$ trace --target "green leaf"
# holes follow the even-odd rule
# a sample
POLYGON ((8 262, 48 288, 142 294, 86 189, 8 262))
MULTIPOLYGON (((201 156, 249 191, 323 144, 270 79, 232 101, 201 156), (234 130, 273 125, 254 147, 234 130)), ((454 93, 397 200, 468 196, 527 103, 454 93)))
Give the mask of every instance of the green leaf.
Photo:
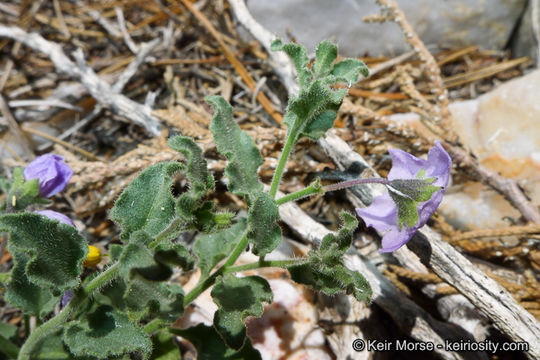
POLYGON ((171 321, 183 313, 183 302, 184 294, 182 288, 176 284, 158 283, 168 280, 172 274, 172 266, 180 266, 187 270, 193 267, 194 259, 181 244, 162 244, 157 247, 154 254, 145 245, 148 235, 143 232, 138 232, 133 234, 129 244, 125 246, 119 261, 120 267, 119 273, 126 284, 122 286, 125 290, 121 301, 116 297, 119 293, 108 291, 111 300, 119 305, 123 303, 135 316, 140 317, 150 314, 171 321))
POLYGON ((175 344, 174 339, 175 336, 167 331, 160 331, 152 336, 153 348, 154 350, 150 358, 152 360, 181 360, 180 352, 178 346, 175 344))
POLYGON ((361 274, 351 271, 344 266, 342 261, 343 255, 350 247, 354 230, 359 223, 353 215, 344 212, 341 214, 344 223, 337 235, 329 234, 324 237, 318 250, 308 252, 308 262, 302 264, 289 266, 288 269, 294 281, 307 285, 315 290, 321 291, 326 294, 331 295, 338 293, 345 293, 353 296, 360 301, 369 301, 371 297, 371 289, 369 284, 361 274))
POLYGON ((169 331, 186 339, 193 344, 197 351, 197 359, 202 360, 261 360, 261 355, 252 345, 251 341, 248 337, 239 351, 236 351, 227 346, 214 327, 205 326, 203 323, 187 329, 182 329, 170 328, 169 331))
POLYGON ((337 82, 344 82, 348 84, 352 84, 358 81, 359 74, 361 74, 365 77, 369 77, 369 70, 367 66, 362 61, 355 59, 346 59, 335 64, 331 72, 331 73, 335 78, 337 82))
POLYGON ((392 199, 396 204, 398 211, 398 224, 400 229, 405 225, 408 227, 412 227, 417 224, 419 219, 417 207, 418 206, 418 202, 406 197, 400 195, 394 191, 393 192, 389 186, 389 194, 392 199))
POLYGON ((211 292, 211 294, 218 308, 214 316, 214 325, 219 334, 222 336, 226 344, 233 349, 237 350, 241 349, 245 342, 246 336, 246 330, 244 322, 247 316, 261 316, 263 312, 263 307, 262 302, 272 302, 273 296, 270 286, 264 278, 257 276, 249 276, 240 278, 236 277, 232 274, 228 274, 218 278, 211 292))
POLYGON ((215 113, 210 126, 211 131, 218 151, 228 159, 228 163, 225 169, 225 173, 229 180, 228 187, 232 194, 248 197, 252 202, 256 198, 257 194, 263 191, 263 185, 260 181, 257 172, 259 167, 262 163, 262 157, 258 149, 249 135, 238 126, 232 117, 232 108, 224 98, 217 96, 210 96, 205 99, 214 109, 215 113))
POLYGON ((33 350, 31 359, 42 360, 72 360, 73 357, 66 348, 62 340, 62 333, 63 332, 59 331, 44 338, 43 341, 39 342, 33 350))
POLYGON ((175 200, 171 192, 172 181, 174 176, 179 170, 184 169, 183 165, 177 162, 163 162, 151 166, 140 173, 133 181, 122 193, 115 204, 110 213, 110 218, 120 224, 122 228, 121 238, 124 242, 129 239, 130 234, 138 230, 144 230, 151 236, 155 236, 165 229, 171 222, 175 215, 175 200))
POLYGON ((0 323, 0 359, 2 359, 2 353, 8 356, 14 360, 17 356, 20 348, 8 339, 14 338, 17 332, 17 327, 13 325, 1 322, 0 323))
POLYGON ((212 175, 208 173, 206 160, 204 159, 202 149, 196 144, 194 140, 188 137, 180 136, 175 136, 168 140, 169 147, 184 154, 187 159, 187 175, 190 186, 188 191, 179 196, 177 203, 177 215, 186 221, 195 222, 194 214, 195 210, 201 206, 201 201, 209 190, 214 190, 214 179, 212 175))
POLYGON ((276 39, 271 45, 271 51, 283 51, 292 59, 296 69, 297 74, 299 78, 300 87, 303 88, 308 86, 311 80, 311 73, 308 68, 309 59, 307 57, 305 48, 303 46, 293 43, 283 44, 280 39, 276 39))
POLYGON ((93 312, 88 314, 80 320, 73 321, 67 324, 63 337, 64 342, 74 356, 89 356, 101 359, 107 359, 111 357, 131 353, 137 353, 142 355, 146 360, 149 356, 152 349, 152 343, 148 335, 141 329, 130 321, 126 315, 115 310, 108 306, 103 305, 96 308, 93 312))
POLYGON ((392 190, 397 190, 396 196, 402 194, 406 197, 417 202, 422 202, 430 200, 434 192, 436 192, 442 188, 438 186, 431 185, 435 180, 435 178, 428 178, 426 179, 402 179, 392 180, 388 186, 392 190))
POLYGON ((347 89, 334 89, 330 87, 337 82, 345 82, 351 85, 357 81, 360 73, 368 76, 368 70, 363 62, 353 59, 346 59, 333 65, 337 55, 337 47, 329 41, 322 41, 317 48, 315 61, 311 70, 308 67, 308 59, 304 48, 296 44, 282 44, 280 40, 276 40, 272 45, 272 50, 283 50, 290 56, 294 63, 299 76, 300 90, 298 96, 290 96, 287 112, 283 120, 295 138, 295 143, 302 137, 307 137, 313 140, 317 140, 324 135, 326 131, 332 127, 344 97, 347 93, 347 89))
POLYGON ((60 301, 60 297, 55 297, 48 288, 43 288, 34 284, 29 280, 25 271, 27 265, 30 258, 24 253, 13 254, 14 267, 11 272, 11 276, 5 286, 5 292, 4 296, 6 301, 13 306, 21 309, 26 314, 38 316, 42 318, 53 310, 55 305, 60 301))
POLYGON ((38 179, 32 179, 28 181, 24 181, 23 170, 20 168, 15 168, 13 172, 13 182, 10 188, 9 194, 7 200, 10 204, 14 210, 22 210, 33 203, 35 203, 38 198, 39 200, 39 184, 38 179))
POLYGON ((316 52, 316 59, 312 67, 314 78, 321 78, 327 76, 331 72, 332 68, 332 63, 336 60, 337 56, 337 46, 329 41, 324 39, 317 47, 316 52))
POLYGON ((280 219, 278 207, 270 195, 265 193, 260 193, 248 211, 248 222, 249 230, 247 235, 250 242, 254 245, 252 252, 256 255, 263 256, 269 253, 277 247, 281 241, 282 235, 280 226, 277 223, 280 219))
POLYGON ((218 263, 229 255, 243 236, 247 226, 245 218, 240 218, 238 222, 227 229, 215 233, 207 234, 202 234, 197 237, 193 246, 193 251, 197 256, 199 260, 198 265, 201 271, 201 278, 205 278, 218 263))
MULTIPOLYGON (((22 261, 26 261, 21 255, 27 255, 27 262, 24 271, 28 281, 43 288, 49 288, 56 295, 62 294, 65 290, 76 287, 80 283, 79 276, 83 268, 83 264, 88 252, 88 246, 86 240, 80 236, 75 228, 38 214, 30 213, 21 213, 17 214, 7 214, 0 216, 0 231, 7 231, 9 234, 8 249, 14 256, 22 261)), ((8 288, 18 281, 13 274, 7 285, 8 288)))

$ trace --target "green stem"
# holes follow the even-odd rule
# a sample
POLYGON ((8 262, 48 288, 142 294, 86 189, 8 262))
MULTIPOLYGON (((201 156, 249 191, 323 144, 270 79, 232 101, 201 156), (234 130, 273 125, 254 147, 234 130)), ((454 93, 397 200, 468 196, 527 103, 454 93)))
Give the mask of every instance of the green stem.
POLYGON ((149 244, 149 248, 152 249, 156 247, 166 238, 178 230, 178 226, 182 223, 182 219, 178 218, 175 218, 168 226, 168 227, 158 234, 154 240, 149 244))
POLYGON ((145 333, 150 335, 156 331, 160 329, 169 325, 170 323, 165 321, 161 319, 156 318, 150 322, 146 325, 145 325, 143 329, 145 333))
POLYGON ((73 297, 60 313, 35 329, 30 335, 20 350, 18 360, 29 359, 32 354, 33 350, 44 338, 57 331, 63 328, 65 322, 68 321, 73 310, 79 307, 89 294, 114 279, 118 273, 119 269, 119 264, 115 263, 91 281, 79 292, 73 297))
POLYGON ((298 265, 303 263, 307 261, 307 259, 293 259, 290 260, 259 261, 247 264, 229 267, 223 271, 223 274, 240 272, 250 270, 261 268, 270 267, 276 267, 285 268, 291 265, 298 265))
POLYGON ((316 194, 325 194, 320 183, 319 179, 306 188, 290 194, 288 194, 276 200, 276 205, 280 205, 288 202, 295 201, 304 197, 310 196, 316 194))
POLYGON ((226 269, 235 263, 238 258, 247 246, 248 240, 247 236, 244 235, 243 237, 237 245, 224 265, 223 265, 211 275, 201 281, 185 296, 184 301, 184 308, 189 304, 208 288, 213 285, 217 277, 223 274, 226 269))
POLYGON ((296 136, 293 131, 289 131, 285 145, 281 154, 281 156, 273 177, 270 189, 270 196, 274 199, 276 195, 281 178, 287 161, 295 141, 296 136))

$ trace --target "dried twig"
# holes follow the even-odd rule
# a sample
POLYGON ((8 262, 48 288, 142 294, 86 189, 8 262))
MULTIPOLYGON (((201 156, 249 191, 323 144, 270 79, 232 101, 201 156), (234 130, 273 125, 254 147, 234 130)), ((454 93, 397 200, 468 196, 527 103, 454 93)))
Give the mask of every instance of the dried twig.
POLYGON ((159 135, 161 131, 159 121, 151 115, 152 109, 143 105, 139 104, 120 94, 114 93, 111 86, 97 75, 94 71, 85 64, 82 50, 77 51, 74 55, 78 64, 73 63, 64 53, 59 45, 46 40, 38 34, 34 33, 30 34, 17 27, 11 27, 0 25, 0 37, 6 37, 18 41, 35 50, 40 51, 49 56, 58 71, 66 74, 81 82, 87 89, 90 94, 103 106, 109 109, 114 113, 132 121, 134 123, 144 127, 151 135, 159 135))
POLYGON ((27 160, 33 159, 34 155, 31 145, 21 131, 17 122, 13 116, 3 96, 0 93, 0 111, 4 117, 7 121, 9 129, 19 144, 21 146, 27 160))
MULTIPOLYGON (((256 82, 243 65, 236 57, 223 40, 222 37, 209 20, 205 17, 203 13, 197 9, 195 7, 190 1, 184 0, 180 0, 190 11, 204 26, 217 41, 224 54, 227 59, 239 74, 244 82, 253 93, 257 86, 256 82)), ((272 117, 278 124, 282 124, 282 115, 276 110, 271 102, 263 92, 259 92, 257 99, 263 107, 272 117)))

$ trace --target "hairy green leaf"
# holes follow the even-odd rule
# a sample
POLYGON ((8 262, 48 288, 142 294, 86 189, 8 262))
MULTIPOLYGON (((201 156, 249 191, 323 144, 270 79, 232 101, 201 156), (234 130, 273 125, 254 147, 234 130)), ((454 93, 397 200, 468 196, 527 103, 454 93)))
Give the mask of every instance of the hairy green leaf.
POLYGON ((329 234, 324 237, 318 250, 308 252, 309 261, 305 263, 288 267, 292 280, 309 286, 315 290, 321 291, 329 295, 333 295, 337 293, 346 293, 352 295, 359 301, 369 301, 371 297, 371 289, 368 283, 360 273, 351 271, 344 266, 342 260, 343 255, 351 245, 352 238, 352 234, 359 223, 353 215, 344 212, 341 214, 344 223, 337 235, 329 234))
POLYGON ((400 229, 405 225, 408 227, 412 227, 418 222, 419 218, 417 208, 418 203, 411 199, 400 195, 394 191, 392 191, 390 187, 389 195, 396 204, 398 211, 398 224, 400 229))
MULTIPOLYGON (((8 250, 17 258, 23 260, 20 255, 25 254, 28 258, 24 270, 28 281, 38 286, 50 289, 56 296, 68 289, 76 287, 80 283, 79 276, 83 269, 82 265, 88 253, 88 246, 86 240, 80 236, 75 228, 35 213, 20 213, 16 214, 7 214, 0 216, 0 230, 9 232, 8 250)), ((18 281, 12 276, 7 285, 8 288, 18 281)))
POLYGON ((332 63, 336 60, 337 56, 337 46, 329 41, 324 39, 317 47, 316 52, 316 58, 312 68, 313 74, 315 78, 321 78, 327 76, 332 70, 332 63))
POLYGON ((262 163, 262 157, 258 149, 249 135, 238 126, 232 117, 232 108, 224 98, 217 96, 210 96, 205 99, 213 107, 215 112, 210 127, 218 151, 228 159, 228 163, 225 169, 225 173, 229 180, 228 188, 234 194, 248 197, 252 202, 256 198, 257 194, 263 191, 263 185, 260 181, 257 172, 259 167, 262 163))
POLYGON ((212 175, 208 173, 207 167, 207 163, 203 155, 202 149, 196 144, 192 138, 181 136, 175 136, 168 140, 169 147, 184 154, 187 159, 187 174, 190 186, 188 191, 179 196, 177 203, 177 215, 181 217, 184 221, 193 223, 196 222, 196 217, 194 217, 194 213, 201 205, 202 200, 208 190, 214 190, 214 179, 212 175))
POLYGON ((280 39, 275 39, 271 45, 271 51, 283 51, 293 60, 299 80, 300 86, 302 88, 308 87, 311 80, 311 73, 308 68, 309 59, 308 59, 305 48, 303 46, 293 43, 283 44, 280 39))
POLYGON ((294 62, 299 77, 300 91, 297 96, 291 96, 284 120, 290 131, 296 136, 295 143, 302 137, 307 137, 313 140, 317 140, 324 135, 326 131, 332 127, 339 108, 348 90, 342 89, 333 89, 332 86, 337 82, 346 82, 349 86, 356 82, 360 73, 368 76, 368 70, 363 62, 353 59, 347 59, 333 64, 337 57, 337 47, 328 41, 321 42, 317 48, 315 61, 311 69, 308 68, 308 59, 304 48, 296 44, 282 44, 280 40, 276 40, 272 45, 272 50, 284 50, 294 62))
POLYGON ((234 350, 227 346, 214 327, 205 326, 203 323, 196 326, 186 329, 182 329, 170 328, 169 331, 186 339, 193 344, 197 351, 197 359, 202 360, 212 360, 216 359, 225 360, 261 360, 261 355, 252 345, 251 341, 248 337, 239 351, 234 350))
POLYGON ((241 349, 245 342, 246 336, 246 330, 244 322, 247 316, 261 316, 263 312, 263 307, 262 302, 272 302, 273 296, 270 286, 264 278, 257 276, 251 276, 239 278, 232 274, 228 274, 218 278, 211 292, 211 294, 218 308, 214 316, 214 325, 219 334, 222 336, 226 344, 233 349, 237 350, 241 349))
POLYGON ((197 256, 199 260, 198 265, 201 271, 201 278, 206 277, 210 272, 220 261, 228 256, 243 236, 247 228, 245 218, 240 218, 238 222, 227 229, 222 230, 218 232, 209 234, 202 234, 197 237, 193 247, 193 251, 197 256))
POLYGON ((15 337, 17 331, 17 327, 13 325, 1 322, 0 323, 0 359, 3 359, 2 353, 8 356, 13 359, 17 357, 19 351, 19 347, 13 343, 10 339, 15 337))
POLYGON ((171 222, 175 215, 175 200, 171 192, 171 187, 174 174, 185 167, 177 162, 163 162, 151 166, 140 173, 133 181, 122 193, 116 202, 110 213, 110 218, 120 224, 122 228, 121 239, 125 242, 129 239, 130 234, 138 230, 144 230, 151 236, 155 236, 165 229, 171 222))
POLYGON ((23 252, 18 254, 13 254, 14 266, 11 272, 11 277, 5 285, 5 300, 10 304, 21 309, 26 314, 38 316, 42 318, 53 310, 55 305, 60 301, 59 296, 55 297, 48 288, 43 288, 32 283, 28 278, 25 270, 28 264, 30 258, 23 252))
POLYGON ((152 336, 153 348, 154 350, 150 358, 152 360, 182 360, 178 346, 174 343, 174 335, 165 330, 157 333, 152 336))
POLYGON ((277 223, 280 219, 278 207, 270 195, 260 192, 256 199, 248 211, 248 224, 249 228, 247 236, 249 241, 254 245, 252 252, 256 255, 262 256, 267 254, 276 248, 281 241, 282 235, 280 226, 277 223))
POLYGON ((43 341, 39 342, 33 350, 33 353, 31 359, 42 360, 71 360, 75 358, 71 355, 65 346, 62 340, 62 333, 63 332, 59 331, 44 338, 43 341))
POLYGON ((193 269, 194 259, 181 244, 172 244, 168 243, 160 244, 153 253, 146 245, 148 235, 140 231, 133 234, 129 244, 125 246, 124 250, 119 260, 120 268, 119 272, 126 285, 121 286, 125 289, 121 302, 117 297, 119 292, 109 290, 103 294, 110 296, 111 300, 119 304, 123 303, 132 312, 137 313, 138 317, 150 314, 172 321, 183 312, 183 300, 184 294, 182 288, 175 284, 159 283, 169 279, 172 274, 172 266, 179 266, 186 270, 193 269))
POLYGON ((369 70, 365 64, 361 61, 356 59, 346 59, 335 64, 331 72, 331 73, 335 78, 337 82, 343 82, 351 85, 357 81, 360 73, 365 77, 369 77, 369 70))
POLYGON ((149 356, 152 348, 152 343, 148 335, 136 325, 131 322, 125 314, 119 312, 108 306, 103 305, 96 308, 93 312, 89 313, 81 319, 68 323, 63 336, 63 341, 69 349, 72 354, 76 356, 89 356, 100 359, 108 359, 112 357, 130 353, 137 353, 142 355, 146 360, 149 356))

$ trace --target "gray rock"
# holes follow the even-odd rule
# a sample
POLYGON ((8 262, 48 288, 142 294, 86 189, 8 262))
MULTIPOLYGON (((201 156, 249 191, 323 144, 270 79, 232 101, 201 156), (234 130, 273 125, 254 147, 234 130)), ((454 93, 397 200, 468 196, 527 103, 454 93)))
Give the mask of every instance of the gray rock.
MULTIPOLYGON (((335 40, 340 45, 340 53, 345 56, 374 55, 394 55, 409 50, 397 25, 393 23, 377 24, 367 24, 362 21, 363 16, 379 13, 379 8, 373 0, 275 0, 271 1, 249 0, 248 6, 251 13, 261 24, 281 37, 287 40, 286 29, 290 28, 292 35, 312 53, 320 41, 330 38, 335 40)), ((427 45, 454 47, 473 45, 479 45, 487 49, 501 49, 506 45, 515 26, 526 5, 527 0, 458 0, 444 1, 422 0, 399 0, 400 7, 415 30, 427 45)))

